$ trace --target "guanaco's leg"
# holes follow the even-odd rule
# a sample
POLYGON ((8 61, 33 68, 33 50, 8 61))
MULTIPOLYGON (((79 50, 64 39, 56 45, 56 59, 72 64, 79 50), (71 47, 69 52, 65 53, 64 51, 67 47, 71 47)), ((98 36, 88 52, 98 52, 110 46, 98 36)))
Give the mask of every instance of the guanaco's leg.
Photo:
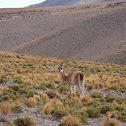
POLYGON ((80 85, 77 85, 79 90, 81 96, 81 89, 80 85))
POLYGON ((74 93, 76 93, 76 85, 74 85, 74 93))
POLYGON ((82 80, 81 84, 82 90, 82 96, 84 96, 84 82, 82 80))
POLYGON ((71 93, 73 93, 73 88, 71 84, 70 87, 71 93))

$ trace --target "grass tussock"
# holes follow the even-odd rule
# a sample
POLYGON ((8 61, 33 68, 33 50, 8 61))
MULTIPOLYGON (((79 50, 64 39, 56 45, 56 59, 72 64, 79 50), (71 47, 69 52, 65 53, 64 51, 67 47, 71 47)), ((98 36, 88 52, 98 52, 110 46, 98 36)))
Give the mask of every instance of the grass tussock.
POLYGON ((70 99, 71 99, 77 103, 80 103, 80 99, 75 93, 67 92, 67 98, 70 99))
POLYGON ((82 104, 85 105, 89 102, 91 101, 91 96, 88 94, 85 95, 80 97, 81 101, 82 104))
POLYGON ((40 96, 38 95, 34 95, 34 98, 38 101, 40 101, 40 96))
POLYGON ((94 89, 94 85, 92 84, 87 84, 87 86, 86 86, 88 90, 94 89))
POLYGON ((52 107, 55 108, 59 109, 62 108, 63 104, 59 99, 55 98, 53 98, 51 104, 52 107))
POLYGON ((102 126, 121 126, 120 121, 116 119, 111 119, 111 114, 109 113, 106 117, 104 121, 103 122, 102 126))
POLYGON ((60 126, 81 126, 82 124, 79 119, 70 115, 69 115, 65 117, 64 116, 64 121, 63 122, 58 125, 60 126))
POLYGON ((116 100, 113 100, 112 104, 114 105, 112 106, 117 106, 118 104, 116 100))
POLYGON ((43 109, 43 113, 47 115, 51 114, 52 110, 51 104, 49 102, 45 104, 43 109))
POLYGON ((41 95, 41 98, 44 104, 48 102, 49 102, 50 99, 49 99, 48 95, 43 92, 41 95))
POLYGON ((0 104, 0 109, 2 114, 7 115, 11 112, 11 106, 9 102, 5 102, 0 104))
POLYGON ((115 90, 119 90, 119 86, 116 82, 116 84, 113 84, 111 87, 111 89, 115 90))
POLYGON ((36 98, 32 98, 32 97, 28 99, 27 102, 28 107, 35 107, 37 105, 37 101, 36 98))

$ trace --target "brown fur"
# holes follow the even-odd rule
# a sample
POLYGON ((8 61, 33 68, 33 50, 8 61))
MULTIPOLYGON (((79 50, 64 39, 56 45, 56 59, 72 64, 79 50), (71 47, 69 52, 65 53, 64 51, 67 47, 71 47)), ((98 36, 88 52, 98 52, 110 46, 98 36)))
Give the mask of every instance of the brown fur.
MULTIPOLYGON (((85 83, 84 82, 85 78, 84 74, 80 71, 71 72, 70 74, 66 75, 65 74, 65 73, 61 67, 57 68, 59 69, 59 74, 60 72, 61 79, 69 84, 69 86, 77 86, 78 87, 80 92, 81 92, 81 83, 85 83)), ((84 84, 82 84, 82 85, 83 85, 84 84)), ((82 87, 82 89, 83 89, 83 88, 82 87)))

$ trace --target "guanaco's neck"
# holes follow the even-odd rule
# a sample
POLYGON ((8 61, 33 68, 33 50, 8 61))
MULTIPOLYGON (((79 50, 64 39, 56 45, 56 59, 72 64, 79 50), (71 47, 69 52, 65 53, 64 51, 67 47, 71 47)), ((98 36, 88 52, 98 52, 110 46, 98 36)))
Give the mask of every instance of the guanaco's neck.
POLYGON ((61 74, 60 75, 63 81, 64 80, 65 81, 67 76, 66 76, 64 71, 59 73, 61 74))

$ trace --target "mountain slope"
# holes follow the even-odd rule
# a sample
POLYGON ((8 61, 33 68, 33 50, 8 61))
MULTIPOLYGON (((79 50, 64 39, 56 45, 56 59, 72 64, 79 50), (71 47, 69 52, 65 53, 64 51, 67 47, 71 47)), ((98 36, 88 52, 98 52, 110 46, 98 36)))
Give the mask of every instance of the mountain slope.
POLYGON ((56 57, 60 59, 63 58, 76 60, 97 61, 101 58, 114 52, 115 52, 121 48, 121 46, 126 38, 126 21, 125 23, 126 17, 126 8, 122 8, 124 9, 114 10, 116 11, 107 12, 104 14, 100 14, 94 15, 88 19, 86 20, 83 19, 75 25, 70 26, 56 32, 54 32, 46 36, 36 40, 32 41, 29 43, 14 50, 15 52, 28 54, 45 56, 52 57, 56 57))
POLYGON ((94 3, 101 2, 114 1, 119 1, 117 0, 47 0, 39 4, 32 5, 29 7, 41 7, 54 6, 59 6, 70 5, 81 4, 94 3))
POLYGON ((63 58, 67 59, 78 60, 95 61, 115 63, 126 65, 126 63, 124 59, 126 55, 124 51, 122 51, 119 57, 115 56, 120 50, 124 50, 126 46, 125 39, 126 41, 126 21, 125 23, 126 17, 126 2, 108 2, 104 3, 97 4, 79 5, 69 6, 42 8, 35 8, 13 9, 6 9, 0 10, 0 51, 8 51, 20 53, 31 54, 37 56, 37 55, 41 56, 56 57, 59 59, 63 58))

